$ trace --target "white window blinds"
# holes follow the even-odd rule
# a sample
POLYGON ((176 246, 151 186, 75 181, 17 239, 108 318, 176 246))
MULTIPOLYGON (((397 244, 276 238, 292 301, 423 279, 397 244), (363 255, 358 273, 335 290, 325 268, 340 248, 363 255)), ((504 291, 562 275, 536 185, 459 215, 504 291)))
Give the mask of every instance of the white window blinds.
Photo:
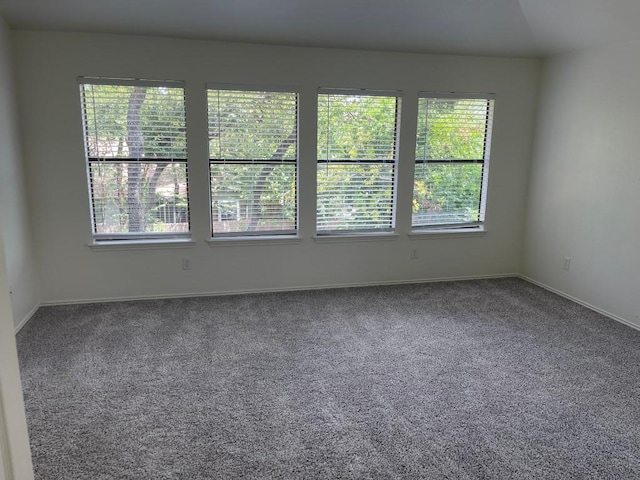
POLYGON ((105 240, 178 237, 188 236, 189 222, 185 112, 183 84, 179 82, 162 82, 92 78, 79 78, 91 199, 94 240, 105 240))
POLYGON ((448 226, 459 227, 480 225, 484 220, 484 216, 494 100, 490 95, 432 95, 420 94, 417 132, 415 176, 414 181, 412 227, 448 226))
POLYGON ((395 176, 397 149, 397 124, 400 100, 396 94, 387 92, 346 91, 321 90, 318 95, 317 170, 317 234, 391 231, 394 227, 395 176))
POLYGON ((298 97, 297 93, 278 91, 229 89, 211 86, 208 93, 210 172, 212 235, 256 235, 295 234, 297 227, 297 115, 298 97))

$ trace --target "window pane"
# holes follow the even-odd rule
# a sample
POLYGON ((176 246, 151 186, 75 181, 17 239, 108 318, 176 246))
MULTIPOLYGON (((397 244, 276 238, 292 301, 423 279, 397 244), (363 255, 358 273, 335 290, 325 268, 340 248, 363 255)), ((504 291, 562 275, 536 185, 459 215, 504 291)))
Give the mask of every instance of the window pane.
POLYGON ((137 158, 186 159, 186 139, 184 93, 183 88, 82 84, 82 89, 85 119, 85 133, 88 158, 137 158))
POLYGON ((231 90, 208 90, 208 97, 212 234, 288 234, 296 232, 297 137, 297 94, 289 92, 231 90))
POLYGON ((277 160, 295 160, 297 156, 297 94, 287 92, 218 90, 208 90, 208 96, 210 159, 255 160, 270 160, 277 156, 277 160))
POLYGON ((318 95, 318 126, 317 139, 318 147, 317 188, 317 232, 345 231, 392 230, 394 221, 394 181, 396 154, 398 99, 394 96, 326 93, 318 95))
POLYGON ((414 184, 412 226, 421 227, 438 225, 478 223, 484 221, 484 208, 493 115, 493 100, 488 98, 432 98, 426 95, 419 100, 416 148, 416 160, 414 184))
POLYGON ((317 227, 319 232, 347 230, 379 230, 392 228, 392 202, 394 179, 394 164, 365 164, 361 163, 349 164, 324 163, 318 165, 318 186, 317 227))
POLYGON ((483 164, 438 164, 420 163, 416 165, 414 186, 412 222, 414 226, 421 226, 475 222, 480 221, 480 201, 483 170, 483 164))
POLYGON ((96 234, 125 234, 189 232, 189 219, 187 197, 187 172, 185 163, 144 163, 140 162, 118 163, 90 162, 91 191, 93 202, 94 230, 96 234))
POLYGON ((391 160, 395 159, 396 135, 396 97, 320 94, 318 100, 318 159, 333 160, 367 160, 382 159, 391 160))
POLYGON ((486 99, 427 98, 419 98, 418 132, 416 150, 416 159, 427 160, 481 160, 485 158, 485 151, 487 136, 487 127, 491 119, 491 101, 486 99))
POLYGON ((212 221, 213 234, 249 232, 296 232, 296 165, 291 163, 277 164, 212 164, 210 165, 211 177, 212 221))
POLYGON ((185 236, 189 231, 186 153, 186 125, 183 87, 149 82, 140 85, 120 84, 119 80, 104 79, 104 84, 88 82, 80 85, 85 133, 85 149, 88 163, 93 221, 93 232, 96 240, 145 238, 151 236, 185 236))

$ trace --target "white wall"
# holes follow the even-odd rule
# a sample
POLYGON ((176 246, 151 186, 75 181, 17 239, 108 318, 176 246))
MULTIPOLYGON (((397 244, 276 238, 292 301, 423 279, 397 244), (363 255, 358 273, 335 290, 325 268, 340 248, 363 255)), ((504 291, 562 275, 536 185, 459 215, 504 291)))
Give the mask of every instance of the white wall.
POLYGON ((522 272, 531 278, 640 327, 640 89, 640 63, 636 60, 640 44, 627 44, 556 57, 545 62, 534 158, 532 165, 525 244, 523 253, 522 272), (571 257, 570 271, 562 270, 564 257, 571 257))
POLYGON ((12 312, 8 290, 7 274, 2 236, 0 234, 0 458, 0 479, 13 480, 28 480, 33 479, 33 471, 23 399, 12 316, 12 312))
POLYGON ((4 237, 7 259, 8 280, 10 289, 14 321, 18 324, 28 317, 38 305, 38 294, 36 270, 28 212, 19 144, 18 131, 16 123, 15 94, 11 61, 9 32, 4 22, 0 17, 0 234, 4 237))
POLYGON ((17 67, 24 146, 34 218, 36 245, 41 257, 40 271, 43 302, 51 302, 161 295, 174 295, 401 281, 454 277, 508 274, 518 272, 523 234, 523 220, 540 63, 536 60, 420 55, 266 46, 127 36, 38 32, 15 32, 17 67), (354 87, 404 90, 405 96, 401 143, 400 184, 410 187, 417 91, 493 92, 497 94, 486 225, 489 233, 475 238, 434 238, 410 241, 410 190, 400 190, 397 225, 398 239, 388 241, 321 244, 314 242, 315 136, 315 94, 317 87, 354 87), (196 245, 189 249, 97 251, 87 248, 90 241, 89 201, 87 192, 77 75, 187 80, 187 103, 192 230, 196 245), (265 85, 289 85, 301 91, 300 176, 301 243, 285 245, 209 246, 207 139, 204 84, 209 81, 265 85), (181 270, 181 257, 191 256, 193 268, 189 272, 181 270), (420 259, 410 260, 410 249, 418 249, 420 259))

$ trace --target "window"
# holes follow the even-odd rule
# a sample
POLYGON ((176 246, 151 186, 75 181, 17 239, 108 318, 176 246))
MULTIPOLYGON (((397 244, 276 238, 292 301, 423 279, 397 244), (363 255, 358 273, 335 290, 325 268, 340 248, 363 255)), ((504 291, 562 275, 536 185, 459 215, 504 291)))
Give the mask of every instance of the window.
POLYGON ((396 93, 385 92, 321 90, 318 96, 318 126, 317 137, 318 147, 317 186, 317 234, 378 232, 393 231, 395 220, 394 216, 395 176, 397 149, 397 133, 400 99, 396 93))
POLYGON ((421 94, 419 100, 412 222, 412 228, 443 227, 478 227, 484 220, 494 99, 489 95, 439 95, 421 94))
POLYGON ((296 93, 282 91, 229 89, 219 86, 210 86, 208 94, 211 212, 212 235, 264 235, 295 234, 297 230, 297 116, 298 97, 296 93))
POLYGON ((185 111, 183 85, 179 82, 163 82, 105 79, 100 78, 79 78, 83 116, 85 147, 88 169, 94 241, 189 237, 189 211, 187 181, 185 111))

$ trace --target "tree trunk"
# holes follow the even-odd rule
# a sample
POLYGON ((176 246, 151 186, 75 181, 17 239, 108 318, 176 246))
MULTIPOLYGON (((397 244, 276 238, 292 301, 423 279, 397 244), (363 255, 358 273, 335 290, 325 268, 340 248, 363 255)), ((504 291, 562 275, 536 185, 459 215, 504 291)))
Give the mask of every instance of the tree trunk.
POLYGON ((156 191, 157 185, 161 175, 168 165, 169 164, 161 163, 156 165, 155 169, 149 181, 147 188, 147 198, 154 198, 156 191))
MULTIPOLYGON (((247 229, 249 231, 256 231, 260 217, 261 210, 260 205, 260 199, 266 188, 268 176, 276 166, 272 164, 268 164, 263 167, 255 184, 249 208, 250 208, 250 217, 247 229)), ((295 129, 290 135, 282 141, 272 156, 270 160, 274 162, 282 160, 288 149, 296 141, 297 133, 295 129)))
MULTIPOLYGON (((127 210, 129 222, 129 232, 143 232, 145 229, 145 218, 142 194, 142 185, 141 164, 133 162, 128 164, 127 201, 128 201, 127 210)), ((143 145, 143 138, 141 126, 141 111, 146 95, 147 88, 135 86, 129 98, 127 117, 127 136, 128 156, 133 159, 139 159, 142 153, 143 145)))

